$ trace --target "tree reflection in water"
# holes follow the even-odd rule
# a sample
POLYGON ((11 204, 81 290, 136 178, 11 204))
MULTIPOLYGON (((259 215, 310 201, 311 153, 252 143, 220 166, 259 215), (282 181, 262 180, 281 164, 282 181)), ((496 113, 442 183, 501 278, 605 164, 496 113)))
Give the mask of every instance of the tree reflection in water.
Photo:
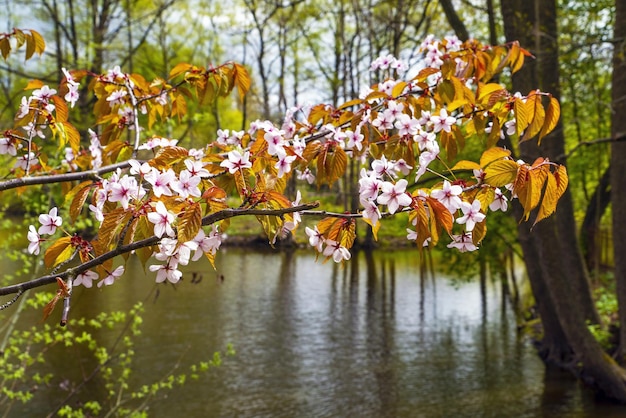
MULTIPOLYGON (((192 364, 232 342, 238 355, 200 381, 191 383, 154 404, 151 416, 253 417, 447 417, 506 416, 525 417, 546 416, 558 406, 559 413, 574 417, 623 415, 625 409, 598 405, 569 378, 555 380, 564 390, 553 392, 555 381, 544 377, 544 368, 531 346, 517 335, 512 305, 502 302, 504 279, 490 277, 461 284, 421 266, 414 251, 358 252, 342 267, 296 251, 264 252, 226 248, 217 259, 217 273, 207 263, 198 271, 185 271, 185 280, 175 288, 162 285, 159 298, 147 304, 142 335, 137 346, 137 360, 133 368, 138 383, 161 377, 185 353, 184 360, 192 364)), ((130 262, 127 276, 104 291, 78 291, 73 316, 92 316, 102 310, 126 308, 149 294, 154 285, 154 277, 144 277, 141 265, 130 262)), ((67 362, 67 353, 60 352, 49 364, 58 365, 57 377, 73 375, 69 368, 81 365, 67 362)), ((40 396, 41 408, 30 410, 32 417, 49 411, 50 400, 40 396)), ((97 378, 85 393, 93 395, 99 392, 97 378)), ((71 351, 74 359, 87 355, 71 351)))

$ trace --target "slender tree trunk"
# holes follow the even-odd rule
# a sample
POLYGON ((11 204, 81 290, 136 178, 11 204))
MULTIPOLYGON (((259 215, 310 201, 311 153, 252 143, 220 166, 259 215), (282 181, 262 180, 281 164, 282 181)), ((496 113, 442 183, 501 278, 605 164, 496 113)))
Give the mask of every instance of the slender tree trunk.
POLYGON ((465 41, 469 39, 469 33, 465 25, 458 15, 451 0, 440 0, 440 3, 443 9, 447 19, 450 25, 455 32, 456 35, 460 40, 465 41))
POLYGON ((595 189, 588 203, 584 218, 580 228, 580 238, 584 257, 589 268, 593 271, 600 269, 600 264, 601 246, 598 241, 597 237, 600 230, 600 222, 603 215, 611 202, 611 189, 610 185, 611 169, 610 165, 605 171, 595 189))
MULTIPOLYGON (((615 273, 617 288, 617 296, 619 305, 620 341, 618 352, 618 361, 623 364, 626 362, 626 259, 624 255, 626 250, 626 235, 623 230, 624 215, 626 217, 626 171, 623 166, 626 158, 626 141, 614 141, 611 145, 611 186, 613 246, 614 251, 615 273)), ((626 45, 626 27, 623 23, 626 18, 626 0, 615 0, 616 8, 614 35, 616 41, 613 60, 612 93, 612 134, 614 138, 621 136, 626 132, 626 45)))
MULTIPOLYGON (((608 397, 626 402, 626 384, 624 371, 605 354, 587 327, 586 320, 596 321, 598 317, 593 306, 586 271, 576 237, 571 195, 568 190, 563 197, 556 214, 540 223, 530 232, 528 223, 521 223, 518 229, 530 280, 544 327, 544 338, 541 349, 548 350, 553 359, 555 354, 570 362, 561 362, 561 366, 566 366, 588 383, 608 397)), ((556 1, 501 0, 507 42, 518 38, 523 45, 530 48, 537 58, 513 77, 513 89, 526 93, 537 86, 558 96, 559 86, 556 15, 556 1)), ((521 157, 530 162, 540 155, 546 155, 554 159, 564 154, 564 140, 562 127, 559 123, 553 134, 546 138, 541 149, 533 142, 528 141, 519 145, 521 157)))

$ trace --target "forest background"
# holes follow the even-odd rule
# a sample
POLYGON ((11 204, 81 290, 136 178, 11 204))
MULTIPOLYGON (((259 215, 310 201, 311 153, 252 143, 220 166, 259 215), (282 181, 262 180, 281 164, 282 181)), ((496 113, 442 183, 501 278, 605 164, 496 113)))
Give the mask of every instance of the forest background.
MULTIPOLYGON (((593 302, 593 289, 603 288, 624 306, 626 299, 626 267, 619 256, 626 245, 620 218, 626 211, 624 170, 620 170, 624 121, 621 111, 626 83, 615 83, 615 77, 622 77, 623 38, 615 24, 624 14, 624 2, 598 1, 523 2, 433 1, 240 1, 226 6, 214 1, 65 1, 48 0, 16 4, 6 0, 0 20, 8 33, 15 27, 38 29, 49 43, 45 55, 25 63, 14 60, 0 63, 0 124, 10 126, 27 82, 36 78, 58 86, 65 68, 85 68, 97 74, 116 64, 129 73, 166 77, 178 62, 197 62, 209 65, 233 60, 247 67, 254 81, 251 90, 241 103, 234 96, 218 101, 209 110, 189 108, 183 125, 172 126, 171 134, 187 147, 202 146, 209 131, 242 130, 254 119, 280 120, 291 107, 321 102, 337 105, 359 96, 362 87, 373 83, 369 64, 381 55, 392 54, 413 65, 421 59, 417 46, 430 34, 455 35, 460 39, 476 38, 495 45, 518 39, 537 59, 512 80, 514 91, 538 88, 558 95, 561 103, 561 123, 543 150, 529 144, 519 149, 521 157, 548 155, 554 161, 567 163, 570 180, 569 194, 556 216, 530 231, 530 225, 516 225, 518 219, 502 217, 501 225, 484 244, 483 258, 499 253, 493 249, 505 247, 523 253, 546 334, 539 352, 546 361, 567 366, 610 396, 626 402, 626 386, 619 366, 626 352, 626 344, 617 344, 612 352, 617 362, 607 361, 587 324, 607 330, 612 318, 600 316, 593 302), (615 272, 614 279, 606 279, 606 270, 615 272), (576 289, 572 298, 565 289, 576 289)), ((84 111, 76 125, 86 130, 92 124, 90 108, 78 105, 84 111)), ((348 210, 353 206, 349 191, 340 191, 344 198, 337 203, 348 210)), ((30 204, 34 214, 47 205, 45 195, 30 204)), ((3 196, 1 209, 8 214, 17 202, 3 196)), ((14 229, 13 220, 5 218, 5 227, 14 229)), ((3 284, 12 282, 12 275, 5 275, 3 284)), ((17 234, 4 245, 21 240, 17 234)), ((479 152, 468 146, 464 153, 479 152)))

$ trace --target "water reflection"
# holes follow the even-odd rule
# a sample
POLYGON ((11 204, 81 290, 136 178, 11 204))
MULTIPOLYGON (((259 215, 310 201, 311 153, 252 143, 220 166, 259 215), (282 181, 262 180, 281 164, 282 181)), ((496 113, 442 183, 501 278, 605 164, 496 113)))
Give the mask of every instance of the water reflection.
MULTIPOLYGON (((487 278, 454 287, 446 277, 434 277, 421 267, 414 252, 358 253, 343 268, 330 263, 324 264, 308 253, 283 252, 276 253, 226 249, 217 257, 217 273, 207 263, 184 273, 187 280, 175 288, 161 286, 159 297, 155 299, 153 277, 145 278, 141 267, 136 263, 129 265, 129 274, 115 285, 101 291, 84 291, 76 295, 73 315, 93 315, 101 310, 127 309, 136 301, 148 297, 143 334, 136 349, 139 354, 134 370, 137 384, 163 377, 181 357, 193 363, 232 342, 238 354, 198 384, 190 383, 183 390, 155 403, 150 416, 229 417, 510 417, 563 416, 621 416, 625 409, 595 404, 567 374, 554 379, 544 369, 531 347, 518 339, 511 307, 501 302, 503 281, 487 278), (195 272, 196 281, 202 278, 196 285, 189 282, 195 272)), ((35 412, 50 411, 50 398, 30 416, 40 416, 35 412)), ((67 374, 69 366, 59 361, 52 362, 67 374)), ((91 396, 102 390, 95 383, 89 389, 91 396)))

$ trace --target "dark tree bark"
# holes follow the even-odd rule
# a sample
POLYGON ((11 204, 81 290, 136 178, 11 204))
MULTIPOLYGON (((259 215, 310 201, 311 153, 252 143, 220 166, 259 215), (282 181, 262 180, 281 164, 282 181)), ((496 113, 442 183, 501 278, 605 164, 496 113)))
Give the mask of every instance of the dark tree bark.
MULTIPOLYGON (((623 364, 626 362, 626 259, 624 255, 626 250, 626 235, 623 231, 623 224, 626 213, 626 171, 623 166, 626 159, 626 143, 622 141, 613 141, 611 145, 611 187, 613 244, 618 303, 619 307, 620 333, 620 342, 618 352, 618 361, 623 364)), ((626 132, 626 44, 626 27, 623 23, 626 18, 626 0, 615 0, 616 9, 614 33, 615 45, 613 61, 612 92, 612 135, 615 139, 626 132)))
POLYGON ((469 34, 467 29, 465 25, 458 15, 451 0, 439 0, 442 7, 447 20, 454 31, 456 35, 461 41, 465 41, 469 39, 469 34))
POLYGON ((611 165, 605 171, 599 181, 590 199, 586 209, 584 218, 580 228, 580 237, 584 258, 588 267, 593 270, 599 270, 600 266, 601 245, 597 242, 597 234, 600 229, 600 222, 603 215, 611 202, 611 189, 610 187, 611 165))
MULTIPOLYGON (((624 371, 605 354, 587 327, 586 320, 597 321, 598 317, 593 305, 586 270, 578 244, 571 194, 568 189, 560 202, 556 214, 540 223, 531 232, 529 223, 520 223, 518 230, 528 272, 544 327, 544 339, 540 348, 548 353, 547 359, 569 369, 606 396, 626 403, 626 387, 624 371)), ((558 35, 556 23, 556 1, 501 0, 501 4, 507 41, 518 40, 535 54, 536 60, 529 63, 513 77, 513 89, 526 93, 537 87, 558 97, 560 89, 557 42, 558 35)), ((532 162, 538 156, 543 155, 555 160, 564 154, 564 140, 562 127, 560 123, 551 135, 545 138, 541 150, 535 142, 528 141, 519 145, 520 157, 532 162)))

